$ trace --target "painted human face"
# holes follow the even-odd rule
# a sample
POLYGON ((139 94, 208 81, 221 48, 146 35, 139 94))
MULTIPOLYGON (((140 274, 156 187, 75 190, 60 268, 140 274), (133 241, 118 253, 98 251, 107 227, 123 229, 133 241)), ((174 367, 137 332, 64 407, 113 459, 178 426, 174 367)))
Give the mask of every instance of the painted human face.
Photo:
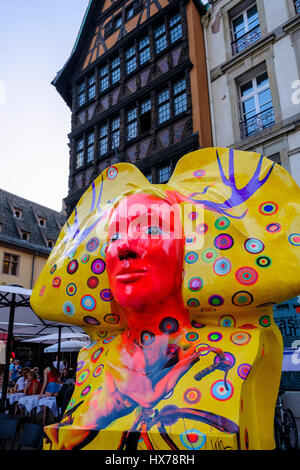
POLYGON ((154 196, 143 194, 135 194, 122 200, 110 218, 108 237, 109 241, 106 254, 106 262, 111 290, 115 300, 124 308, 141 311, 158 304, 181 289, 183 260, 183 246, 182 227, 178 211, 168 203, 154 196))

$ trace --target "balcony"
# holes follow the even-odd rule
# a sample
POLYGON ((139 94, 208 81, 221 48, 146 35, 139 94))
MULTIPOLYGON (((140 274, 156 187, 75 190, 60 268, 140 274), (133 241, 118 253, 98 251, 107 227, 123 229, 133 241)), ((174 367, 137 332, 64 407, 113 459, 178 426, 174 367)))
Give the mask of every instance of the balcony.
MULTIPOLYGON (((235 55, 243 50, 251 44, 255 42, 261 38, 261 30, 259 25, 254 28, 236 40, 232 42, 232 51, 233 55, 235 55)), ((300 0, 297 0, 298 3, 300 3, 300 0)))
POLYGON ((300 14, 300 0, 294 0, 294 3, 296 14, 300 14))
POLYGON ((241 138, 244 139, 257 133, 271 126, 275 123, 274 111, 272 107, 240 123, 241 134, 241 138))

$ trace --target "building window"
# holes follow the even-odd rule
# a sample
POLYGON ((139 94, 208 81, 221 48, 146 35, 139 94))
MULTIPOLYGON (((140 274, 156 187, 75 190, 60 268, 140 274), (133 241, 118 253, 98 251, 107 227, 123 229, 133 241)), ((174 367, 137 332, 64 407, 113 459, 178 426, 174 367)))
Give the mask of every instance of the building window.
POLYGON ((109 88, 109 70, 108 65, 106 65, 101 68, 99 73, 100 75, 100 91, 102 92, 109 88))
POLYGON ((45 228, 46 226, 46 219, 44 218, 40 218, 42 217, 38 218, 38 223, 40 227, 45 228))
POLYGON ((121 14, 117 15, 117 16, 113 18, 113 29, 115 30, 121 27, 122 23, 122 14, 121 14))
POLYGON ((187 110, 187 102, 186 87, 186 83, 185 79, 182 79, 174 84, 173 88, 174 104, 174 115, 180 114, 181 113, 187 110))
POLYGON ((296 14, 300 14, 300 0, 294 0, 294 3, 296 14))
POLYGON ((52 240, 48 240, 48 244, 47 242, 48 248, 53 248, 54 245, 54 241, 52 240))
POLYGON ((275 123, 274 112, 268 74, 265 72, 248 81, 240 86, 241 114, 242 119, 241 126, 241 130, 242 138, 245 138, 254 134, 274 124, 275 123))
POLYGON ((141 102, 140 109, 140 132, 141 134, 150 130, 152 126, 152 119, 151 104, 151 100, 150 98, 141 102))
POLYGON ((231 20, 232 30, 232 39, 233 37, 232 48, 233 54, 236 54, 241 51, 254 42, 261 38, 261 31, 258 13, 256 4, 251 4, 253 5, 245 9, 231 20))
POLYGON ((8 253, 4 253, 3 266, 2 270, 3 274, 14 275, 16 276, 18 272, 20 257, 16 255, 8 253))
POLYGON ((131 4, 127 7, 125 9, 125 21, 129 21, 134 15, 134 8, 133 3, 131 4))
POLYGON ((108 126, 109 125, 105 124, 101 126, 99 132, 99 150, 100 156, 101 156, 105 155, 108 151, 108 126))
POLYGON ((76 143, 76 169, 77 169, 83 166, 84 160, 84 138, 80 138, 76 143))
POLYGON ((120 145, 120 118, 118 117, 112 120, 111 128, 112 144, 112 148, 118 148, 120 145))
POLYGON ((169 23, 170 39, 170 43, 172 44, 182 37, 182 30, 181 17, 180 13, 177 13, 177 14, 170 18, 169 23))
POLYGON ((112 85, 120 81, 120 58, 118 57, 114 59, 113 59, 111 63, 111 81, 112 85))
POLYGON ((162 25, 155 29, 154 33, 155 49, 156 54, 158 54, 167 48, 167 41, 166 28, 164 24, 162 24, 162 25))
POLYGON ((169 89, 163 89, 158 95, 158 123, 161 124, 165 122, 170 119, 171 115, 170 106, 170 96, 169 89))
POLYGON ((22 210, 15 208, 13 210, 13 214, 16 219, 22 219, 22 214, 23 216, 22 210))
POLYGON ((94 74, 88 78, 88 87, 87 91, 88 95, 88 100, 95 98, 96 92, 96 79, 94 74))
POLYGON ((137 61, 135 47, 133 46, 128 49, 127 49, 125 53, 126 67, 126 73, 129 74, 133 72, 136 69, 137 65, 137 61))
POLYGON ((138 50, 139 48, 139 61, 140 65, 142 65, 150 60, 151 56, 150 47, 150 41, 148 36, 145 37, 139 41, 138 50))
POLYGON ((171 170, 170 165, 168 165, 161 167, 159 170, 159 184, 162 184, 168 182, 170 178, 171 174, 171 170))
POLYGON ((281 160, 280 152, 278 152, 274 154, 267 157, 268 158, 274 162, 280 165, 282 165, 281 160))
POLYGON ((29 233, 25 231, 21 231, 21 239, 25 241, 29 241, 29 233))
POLYGON ((90 133, 89 133, 87 137, 87 163, 88 163, 94 160, 94 132, 90 133))
POLYGON ((152 173, 149 173, 145 175, 145 176, 149 182, 150 183, 152 184, 153 180, 152 173))
POLYGON ((137 137, 137 109, 135 108, 133 108, 127 112, 127 139, 128 141, 133 139, 133 138, 137 137))
POLYGON ((85 81, 82 81, 81 83, 77 85, 77 107, 80 107, 85 104, 86 98, 86 92, 85 81))

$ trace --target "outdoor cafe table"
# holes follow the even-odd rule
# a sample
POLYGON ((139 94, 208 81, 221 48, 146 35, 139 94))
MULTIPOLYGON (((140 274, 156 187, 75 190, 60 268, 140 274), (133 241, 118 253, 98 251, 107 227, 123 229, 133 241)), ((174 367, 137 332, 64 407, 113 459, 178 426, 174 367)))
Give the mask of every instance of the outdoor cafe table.
POLYGON ((56 397, 47 397, 43 396, 39 400, 39 395, 23 395, 23 396, 19 398, 18 403, 19 405, 24 406, 27 412, 30 413, 33 409, 37 408, 37 412, 39 412, 43 406, 45 406, 49 408, 54 416, 57 417, 58 415, 58 411, 57 406, 56 397))
POLYGON ((22 392, 18 392, 14 393, 7 393, 7 399, 11 405, 16 402, 18 402, 20 398, 24 396, 24 393, 22 392))

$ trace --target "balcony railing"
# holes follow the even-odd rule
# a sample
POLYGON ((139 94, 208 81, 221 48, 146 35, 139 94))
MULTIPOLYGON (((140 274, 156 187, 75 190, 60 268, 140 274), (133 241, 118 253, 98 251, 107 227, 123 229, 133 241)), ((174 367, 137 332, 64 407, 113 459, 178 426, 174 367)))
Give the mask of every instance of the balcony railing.
POLYGON ((294 0, 294 3, 296 14, 300 14, 300 0, 294 0))
POLYGON ((242 139, 244 139, 261 131, 271 126, 275 123, 274 111, 272 107, 267 110, 252 117, 240 123, 241 135, 242 139))
POLYGON ((256 27, 249 31, 238 39, 232 42, 232 49, 233 55, 237 54, 243 50, 251 44, 261 38, 261 31, 260 26, 256 26, 256 27))

